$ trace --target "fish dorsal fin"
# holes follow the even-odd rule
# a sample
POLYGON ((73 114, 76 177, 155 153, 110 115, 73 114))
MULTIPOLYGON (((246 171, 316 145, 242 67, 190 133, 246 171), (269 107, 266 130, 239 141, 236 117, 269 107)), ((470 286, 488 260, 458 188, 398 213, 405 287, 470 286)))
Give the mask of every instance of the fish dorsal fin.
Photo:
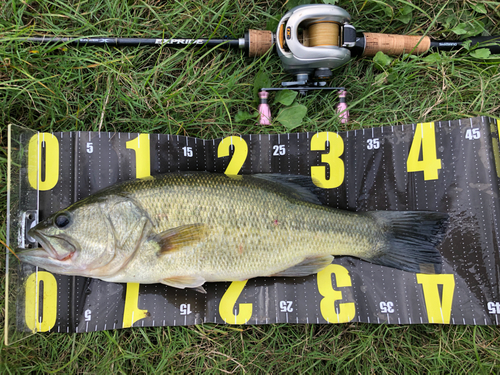
POLYGON ((310 257, 306 258, 301 262, 289 268, 270 276, 279 277, 301 277, 306 276, 317 273, 326 267, 331 263, 333 259, 333 255, 322 256, 310 257))
POLYGON ((154 236, 152 240, 158 243, 160 247, 158 254, 160 256, 180 249, 186 246, 194 245, 196 243, 207 235, 206 224, 196 223, 194 224, 189 224, 169 229, 154 236))
POLYGON ((307 176, 295 175, 269 174, 255 174, 250 177, 268 181, 282 186, 282 192, 294 199, 300 200, 315 204, 323 205, 316 194, 322 191, 315 185, 311 177, 307 176))
POLYGON ((198 292, 206 294, 205 290, 202 286, 205 282, 204 278, 200 276, 175 276, 167 278, 161 280, 161 283, 165 284, 165 285, 181 289, 189 288, 193 288, 198 292))

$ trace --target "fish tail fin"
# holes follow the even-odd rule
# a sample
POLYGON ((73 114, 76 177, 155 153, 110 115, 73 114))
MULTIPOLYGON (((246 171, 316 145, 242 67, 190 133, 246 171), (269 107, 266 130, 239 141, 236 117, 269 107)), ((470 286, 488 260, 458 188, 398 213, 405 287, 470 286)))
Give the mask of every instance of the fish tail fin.
POLYGON ((373 263, 395 268, 410 272, 435 272, 440 273, 442 266, 442 257, 436 247, 440 244, 444 237, 448 222, 448 214, 444 213, 427 211, 376 211, 367 213, 380 225, 385 233, 385 240, 375 250, 374 255, 367 260, 373 263))

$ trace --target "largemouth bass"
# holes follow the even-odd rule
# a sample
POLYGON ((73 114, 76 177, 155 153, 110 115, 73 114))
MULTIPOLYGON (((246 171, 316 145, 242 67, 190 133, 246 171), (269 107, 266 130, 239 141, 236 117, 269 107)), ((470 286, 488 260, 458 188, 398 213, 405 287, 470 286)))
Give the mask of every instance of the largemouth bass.
POLYGON ((245 280, 261 276, 304 276, 316 273, 331 263, 334 256, 352 256, 377 264, 419 273, 421 264, 441 265, 441 256, 436 247, 441 241, 446 228, 447 214, 435 212, 395 211, 383 211, 356 213, 323 206, 313 193, 314 185, 309 177, 272 175, 244 175, 237 178, 203 172, 175 173, 117 184, 79 201, 41 222, 29 231, 29 235, 35 238, 44 248, 24 251, 18 254, 21 260, 44 268, 54 273, 92 277, 111 282, 161 283, 178 288, 199 288, 206 282, 245 280))

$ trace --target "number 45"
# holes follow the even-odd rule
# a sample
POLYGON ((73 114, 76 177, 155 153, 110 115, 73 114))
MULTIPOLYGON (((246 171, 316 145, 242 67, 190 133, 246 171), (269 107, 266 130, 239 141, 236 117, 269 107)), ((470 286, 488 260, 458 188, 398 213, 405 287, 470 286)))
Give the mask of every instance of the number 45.
POLYGON ((480 129, 478 128, 470 128, 468 129, 467 129, 465 134, 465 138, 469 140, 478 139, 480 138, 480 129))

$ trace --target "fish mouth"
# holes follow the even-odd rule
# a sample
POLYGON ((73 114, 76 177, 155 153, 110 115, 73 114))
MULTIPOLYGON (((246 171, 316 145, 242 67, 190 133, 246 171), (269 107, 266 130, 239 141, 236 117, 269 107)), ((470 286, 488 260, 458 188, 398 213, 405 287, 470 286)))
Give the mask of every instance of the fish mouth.
POLYGON ((78 249, 75 245, 74 246, 66 235, 50 235, 44 234, 33 227, 28 233, 28 234, 41 244, 42 248, 32 249, 19 253, 21 256, 25 254, 31 257, 44 258, 60 261, 65 261, 71 259, 78 249), (62 254, 58 253, 52 242, 57 243, 58 247, 65 250, 62 254))
POLYGON ((26 259, 24 258, 31 257, 49 259, 54 259, 50 257, 48 252, 43 248, 36 248, 34 249, 29 249, 18 251, 16 253, 22 261, 26 261, 26 259))

